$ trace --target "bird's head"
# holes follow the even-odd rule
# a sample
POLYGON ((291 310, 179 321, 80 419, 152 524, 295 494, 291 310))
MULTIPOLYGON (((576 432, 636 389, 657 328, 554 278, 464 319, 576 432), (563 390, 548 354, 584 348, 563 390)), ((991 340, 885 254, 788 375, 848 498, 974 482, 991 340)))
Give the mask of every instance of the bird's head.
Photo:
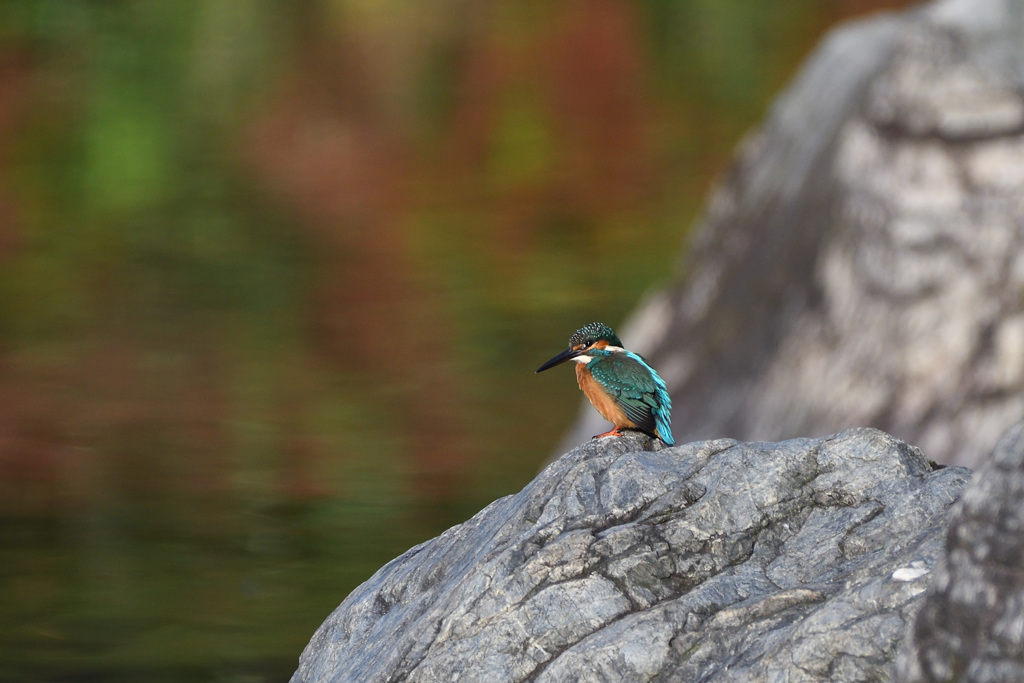
POLYGON ((610 327, 602 323, 594 322, 582 327, 573 334, 566 350, 552 358, 535 371, 538 373, 570 360, 582 363, 589 363, 593 358, 595 352, 603 355, 611 351, 622 350, 622 343, 610 327))

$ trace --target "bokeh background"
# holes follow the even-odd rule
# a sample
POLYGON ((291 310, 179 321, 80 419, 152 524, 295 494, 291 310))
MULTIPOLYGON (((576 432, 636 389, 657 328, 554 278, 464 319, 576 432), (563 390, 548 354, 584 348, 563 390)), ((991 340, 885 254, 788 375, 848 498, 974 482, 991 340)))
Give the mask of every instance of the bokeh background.
POLYGON ((276 681, 288 678, 313 630, 348 593, 383 563, 530 481, 575 415, 580 399, 571 373, 534 376, 533 370, 592 318, 617 325, 644 293, 672 277, 704 195, 736 145, 829 26, 847 17, 910 4, 896 0, 524 0, 520 1, 270 0, 6 0, 0 4, 0 681, 276 681))

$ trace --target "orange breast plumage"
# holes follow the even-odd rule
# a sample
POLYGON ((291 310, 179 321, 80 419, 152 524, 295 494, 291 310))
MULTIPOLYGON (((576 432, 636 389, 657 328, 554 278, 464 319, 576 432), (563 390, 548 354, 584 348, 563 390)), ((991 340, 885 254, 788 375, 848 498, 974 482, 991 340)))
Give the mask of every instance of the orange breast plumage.
POLYGON ((622 428, 637 428, 636 424, 626 416, 625 412, 591 375, 585 364, 577 364, 575 369, 578 383, 580 388, 597 411, 607 420, 617 427, 622 428))

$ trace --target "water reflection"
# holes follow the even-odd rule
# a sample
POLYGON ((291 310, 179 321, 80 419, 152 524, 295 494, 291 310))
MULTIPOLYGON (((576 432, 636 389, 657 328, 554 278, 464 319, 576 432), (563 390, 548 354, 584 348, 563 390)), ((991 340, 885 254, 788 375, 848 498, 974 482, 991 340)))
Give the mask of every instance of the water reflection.
POLYGON ((645 290, 667 277, 705 188, 732 146, 827 24, 841 17, 894 2, 786 0, 768 5, 736 1, 481 3, 239 2, 83 3, 78 0, 9 0, 0 16, 0 451, 0 680, 282 680, 317 624, 351 589, 389 559, 528 482, 580 404, 572 382, 539 384, 532 371, 568 331, 593 318, 617 323, 645 290))

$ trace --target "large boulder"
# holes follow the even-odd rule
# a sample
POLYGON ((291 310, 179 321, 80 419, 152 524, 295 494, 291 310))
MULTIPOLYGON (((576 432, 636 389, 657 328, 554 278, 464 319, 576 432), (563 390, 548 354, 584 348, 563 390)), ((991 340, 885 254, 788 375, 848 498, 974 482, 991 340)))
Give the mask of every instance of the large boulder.
MULTIPOLYGON (((1024 415, 1024 131, 1024 6, 1020 0, 943 0, 906 13, 883 15, 843 26, 829 36, 773 108, 765 124, 745 141, 732 167, 713 192, 679 276, 679 285, 652 296, 622 329, 625 344, 648 357, 666 380, 675 405, 673 429, 680 442, 727 435, 744 440, 824 435, 853 425, 875 426, 917 445, 938 461, 975 466, 1005 430, 1024 415)), ((607 428, 588 406, 566 443, 576 443, 607 428)))
POLYGON ((890 678, 897 645, 915 614, 943 545, 944 520, 971 474, 963 468, 934 469, 917 449, 874 429, 855 429, 824 438, 759 444, 720 440, 668 447, 636 433, 590 441, 559 458, 522 491, 494 502, 470 519, 390 562, 350 595, 321 625, 302 655, 292 682, 405 680, 409 681, 724 680, 880 681, 890 678))
POLYGON ((1024 680, 1024 422, 1011 429, 1001 440, 992 455, 979 470, 951 514, 946 553, 940 561, 908 638, 900 649, 899 680, 913 683, 959 681, 974 683, 1019 683, 1024 680))

